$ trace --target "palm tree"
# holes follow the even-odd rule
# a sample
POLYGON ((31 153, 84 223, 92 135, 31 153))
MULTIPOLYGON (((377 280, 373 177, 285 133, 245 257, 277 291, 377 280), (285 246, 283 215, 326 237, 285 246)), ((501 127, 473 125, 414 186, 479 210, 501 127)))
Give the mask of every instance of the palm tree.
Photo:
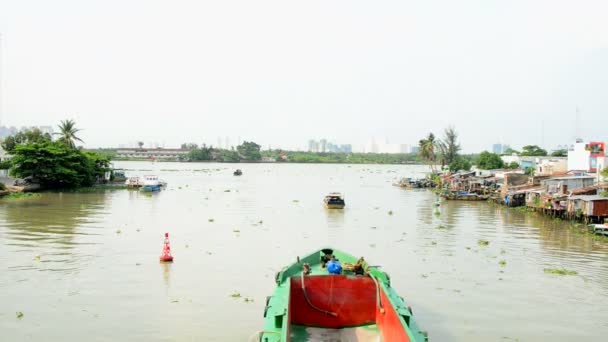
POLYGON ((80 131, 80 129, 75 128, 75 122, 72 120, 61 120, 59 127, 59 132, 53 134, 60 135, 58 140, 67 146, 71 148, 75 148, 75 141, 84 142, 80 138, 76 136, 76 133, 80 131))
POLYGON ((457 140, 458 135, 454 127, 450 126, 444 130, 445 138, 437 142, 437 147, 441 154, 443 159, 442 163, 448 165, 452 163, 458 157, 458 153, 461 148, 457 140))
POLYGON ((433 172, 435 172, 435 163, 436 159, 435 150, 436 144, 435 137, 433 133, 429 133, 428 138, 419 140, 419 154, 420 158, 430 163, 430 167, 433 172))

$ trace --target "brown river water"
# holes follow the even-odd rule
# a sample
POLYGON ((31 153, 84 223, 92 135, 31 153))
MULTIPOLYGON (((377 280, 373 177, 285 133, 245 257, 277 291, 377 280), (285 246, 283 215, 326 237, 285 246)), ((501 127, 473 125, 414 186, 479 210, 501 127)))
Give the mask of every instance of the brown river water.
POLYGON ((393 286, 409 303, 420 326, 429 333, 430 341, 605 341, 608 334, 608 240, 586 235, 568 223, 483 202, 442 202, 437 208, 435 193, 423 190, 403 190, 390 184, 401 176, 420 177, 427 169, 423 166, 362 165, 239 164, 116 162, 116 167, 124 167, 129 175, 156 174, 168 182, 167 190, 149 195, 137 191, 119 190, 90 193, 45 193, 38 199, 0 202, 0 341, 246 341, 263 327, 263 309, 266 296, 271 294, 277 269, 322 246, 333 246, 382 266, 391 276, 393 286), (343 191, 348 206, 342 211, 324 209, 321 198, 329 191, 343 191), (175 263, 159 264, 164 233, 169 231, 175 263), (565 268, 579 273, 565 276, 545 273, 544 268, 565 268), (243 177, 232 176, 234 167, 243 169, 243 177), (479 245, 478 240, 489 240, 488 246, 479 245))

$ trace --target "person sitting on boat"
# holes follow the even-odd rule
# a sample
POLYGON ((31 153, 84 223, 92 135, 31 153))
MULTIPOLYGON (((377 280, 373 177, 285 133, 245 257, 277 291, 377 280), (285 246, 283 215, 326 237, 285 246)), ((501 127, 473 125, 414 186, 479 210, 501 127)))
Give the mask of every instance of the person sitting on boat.
POLYGON ((327 264, 327 269, 328 273, 333 274, 341 274, 342 270, 342 267, 338 259, 337 259, 332 255, 331 259, 327 264))

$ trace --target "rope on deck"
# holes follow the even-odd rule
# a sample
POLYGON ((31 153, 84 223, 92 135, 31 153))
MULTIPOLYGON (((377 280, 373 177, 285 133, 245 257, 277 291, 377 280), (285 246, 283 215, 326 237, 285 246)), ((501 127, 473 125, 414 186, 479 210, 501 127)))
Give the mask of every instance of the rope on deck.
POLYGON ((301 273, 301 283, 303 294, 309 306, 316 310, 331 316, 336 317, 338 316, 338 314, 334 312, 327 311, 319 308, 314 305, 313 305, 308 296, 305 288, 304 273, 301 273))

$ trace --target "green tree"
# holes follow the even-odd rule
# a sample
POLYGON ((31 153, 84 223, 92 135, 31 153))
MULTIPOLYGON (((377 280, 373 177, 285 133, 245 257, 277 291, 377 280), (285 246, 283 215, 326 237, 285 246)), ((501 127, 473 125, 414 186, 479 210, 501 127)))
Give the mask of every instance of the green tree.
POLYGON ((237 146, 238 155, 240 155, 243 159, 252 161, 256 161, 261 159, 261 154, 260 152, 261 146, 259 145, 254 142, 250 142, 244 141, 242 144, 237 146))
POLYGON ((458 135, 454 128, 450 126, 444 130, 444 138, 436 143, 441 153, 443 161, 446 165, 449 165, 458 158, 458 153, 461 148, 457 140, 458 135))
POLYGON ((436 142, 435 137, 433 133, 429 133, 428 137, 419 141, 419 156, 421 160, 428 162, 432 171, 435 172, 436 156, 435 149, 436 151, 436 142))
POLYGON ((450 171, 452 172, 456 172, 461 170, 468 171, 471 169, 472 165, 470 161, 460 156, 457 156, 448 166, 450 171))
POLYGON ((54 133, 60 136, 58 140, 60 142, 71 148, 75 148, 75 141, 84 142, 80 138, 75 135, 81 130, 75 127, 75 122, 72 120, 61 120, 59 127, 59 133, 54 133))
POLYGON ((68 146, 63 142, 56 142, 49 141, 45 142, 18 145, 13 152, 13 157, 11 161, 11 175, 21 178, 31 177, 39 182, 42 186, 50 188, 77 187, 92 185, 103 176, 109 169, 109 161, 106 157, 93 152, 85 152, 68 146))
POLYGON ((503 155, 512 155, 514 154, 519 155, 520 153, 520 152, 511 148, 506 149, 503 153, 503 155))
POLYGON ((188 160, 195 161, 208 161, 212 159, 211 148, 207 148, 204 144, 201 148, 197 148, 192 150, 188 153, 188 160))
POLYGON ((529 176, 534 176, 535 172, 535 168, 531 167, 527 167, 524 169, 524 173, 529 176))
POLYGON ((21 131, 12 136, 7 137, 3 140, 1 145, 3 149, 9 153, 13 152, 17 145, 34 143, 45 142, 51 141, 52 138, 50 134, 46 133, 42 133, 39 129, 35 128, 34 129, 21 131))
POLYGON ((477 168, 488 170, 495 169, 499 169, 504 167, 504 163, 498 154, 491 153, 487 151, 483 151, 479 156, 476 161, 477 168))
POLYGON ((567 157, 568 155, 568 151, 565 149, 558 149, 560 150, 556 150, 551 153, 551 156, 556 157, 567 157))
POLYGON ((508 169, 517 169, 519 168, 519 164, 517 162, 513 161, 511 162, 507 165, 504 166, 508 169))
POLYGON ((527 145, 522 148, 521 156, 546 156, 548 155, 547 151, 543 149, 536 145, 527 145))
POLYGON ((226 162, 238 162, 240 161, 240 157, 238 152, 237 151, 227 150, 220 150, 219 157, 218 156, 219 161, 226 162))

